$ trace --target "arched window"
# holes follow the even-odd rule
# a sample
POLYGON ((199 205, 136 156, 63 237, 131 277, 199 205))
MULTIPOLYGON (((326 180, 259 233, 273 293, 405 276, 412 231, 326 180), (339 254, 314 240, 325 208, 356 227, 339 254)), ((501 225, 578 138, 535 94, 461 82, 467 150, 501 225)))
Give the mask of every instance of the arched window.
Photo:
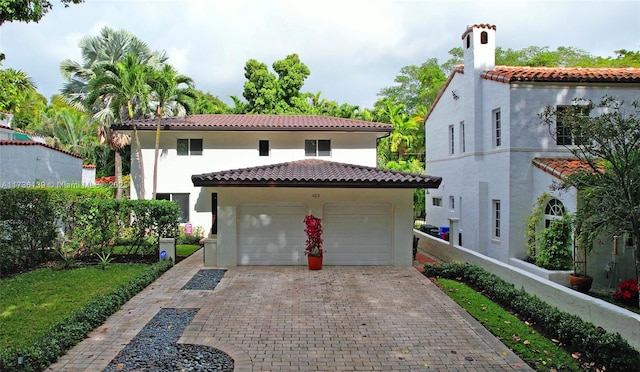
POLYGON ((471 40, 470 35, 467 35, 466 40, 466 48, 469 48, 471 43, 471 40))
POLYGON ((488 33, 486 31, 482 31, 480 36, 480 40, 481 44, 487 44, 488 42, 488 33))
POLYGON ((553 199, 549 200, 545 208, 544 215, 544 220, 545 228, 549 227, 551 221, 560 218, 565 214, 566 210, 562 202, 557 199, 553 198, 553 199))

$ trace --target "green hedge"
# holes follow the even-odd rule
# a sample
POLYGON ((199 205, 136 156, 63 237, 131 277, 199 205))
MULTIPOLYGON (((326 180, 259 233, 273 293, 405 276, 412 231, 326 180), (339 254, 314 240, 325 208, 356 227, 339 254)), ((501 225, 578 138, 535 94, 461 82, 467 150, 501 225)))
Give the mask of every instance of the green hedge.
POLYGON ((111 197, 111 190, 98 187, 95 188, 22 188, 0 189, 0 260, 0 275, 32 268, 56 256, 56 250, 64 254, 65 258, 73 257, 78 252, 90 253, 103 252, 127 231, 132 240, 133 254, 141 247, 155 250, 159 237, 178 237, 179 206, 173 202, 161 200, 116 200, 111 197))
POLYGON ((172 267, 172 260, 163 260, 151 266, 135 279, 115 289, 109 294, 96 297, 83 308, 50 328, 47 333, 30 345, 19 349, 10 348, 6 350, 0 350, 0 371, 27 371, 32 372, 45 370, 69 349, 84 339, 89 332, 101 324, 111 315, 118 311, 121 306, 172 267), (22 366, 17 365, 19 356, 24 357, 22 366))
POLYGON ((617 333, 613 334, 605 331, 591 323, 583 321, 580 317, 566 313, 546 303, 537 297, 528 294, 523 290, 515 289, 513 285, 486 271, 476 266, 464 263, 447 263, 440 266, 425 265, 424 274, 429 277, 441 277, 451 279, 460 280, 471 285, 504 307, 515 312, 522 318, 534 324, 536 328, 540 330, 549 337, 558 340, 571 350, 582 352, 582 359, 588 363, 594 363, 594 368, 609 371, 637 371, 640 364, 640 353, 617 333))

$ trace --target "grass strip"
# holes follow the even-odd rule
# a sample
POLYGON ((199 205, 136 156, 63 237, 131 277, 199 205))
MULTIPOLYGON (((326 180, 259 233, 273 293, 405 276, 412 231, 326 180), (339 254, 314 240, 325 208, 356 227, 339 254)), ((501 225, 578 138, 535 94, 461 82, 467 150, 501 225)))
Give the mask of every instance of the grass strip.
POLYGON ((443 291, 478 321, 524 361, 537 371, 583 371, 578 361, 572 357, 569 353, 522 321, 486 297, 464 284, 454 280, 440 278, 435 281, 443 291))

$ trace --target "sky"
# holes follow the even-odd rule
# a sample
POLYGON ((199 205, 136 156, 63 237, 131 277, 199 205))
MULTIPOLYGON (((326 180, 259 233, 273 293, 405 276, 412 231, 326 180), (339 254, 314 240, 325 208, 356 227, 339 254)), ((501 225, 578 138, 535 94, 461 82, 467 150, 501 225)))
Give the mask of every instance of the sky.
POLYGON ((324 99, 372 108, 382 88, 394 85, 394 80, 404 66, 421 64, 432 57, 443 63, 450 58, 449 49, 462 46, 461 36, 468 25, 489 23, 496 26, 496 45, 505 48, 520 49, 530 46, 548 47, 553 50, 560 46, 575 47, 597 56, 613 56, 616 49, 640 51, 640 0, 481 0, 128 0, 87 0, 82 4, 66 8, 57 0, 51 0, 54 8, 38 23, 6 23, 0 27, 0 50, 7 55, 2 67, 23 70, 34 81, 39 92, 48 98, 58 93, 64 82, 59 70, 60 62, 66 59, 81 62, 79 43, 82 37, 97 35, 104 26, 128 31, 149 45, 151 49, 166 51, 171 65, 194 80, 197 89, 211 93, 229 104, 231 95, 242 97, 245 63, 252 58, 269 65, 295 52, 311 71, 301 92, 320 93, 324 99))

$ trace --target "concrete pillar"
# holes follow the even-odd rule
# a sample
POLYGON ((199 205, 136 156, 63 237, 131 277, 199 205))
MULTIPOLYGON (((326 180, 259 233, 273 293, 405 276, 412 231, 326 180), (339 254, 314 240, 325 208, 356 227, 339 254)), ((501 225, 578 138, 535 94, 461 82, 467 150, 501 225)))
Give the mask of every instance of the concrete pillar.
POLYGON ((449 244, 458 246, 460 245, 459 236, 459 218, 448 218, 449 222, 449 244))
POLYGON ((175 265, 175 259, 176 255, 175 248, 175 238, 160 238, 159 243, 159 259, 171 259, 175 265))
POLYGON ((217 238, 208 238, 204 240, 204 244, 203 259, 205 267, 213 267, 217 266, 217 238))

